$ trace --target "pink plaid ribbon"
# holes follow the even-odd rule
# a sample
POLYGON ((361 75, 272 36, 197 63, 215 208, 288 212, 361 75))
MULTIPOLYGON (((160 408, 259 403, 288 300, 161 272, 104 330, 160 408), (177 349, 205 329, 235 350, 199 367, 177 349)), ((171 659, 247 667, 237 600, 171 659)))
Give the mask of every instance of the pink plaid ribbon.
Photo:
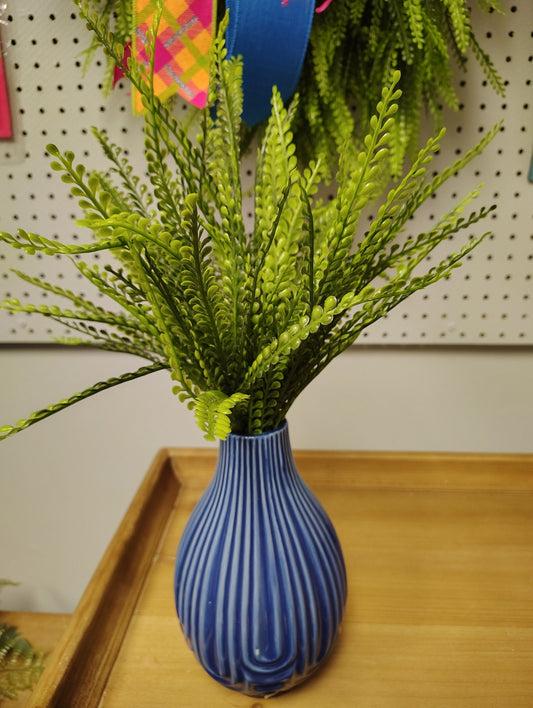
MULTIPOLYGON (((209 81, 209 55, 214 27, 216 0, 165 0, 159 26, 157 30, 154 63, 154 92, 162 101, 176 93, 197 107, 203 108, 206 104, 209 81)), ((138 62, 148 66, 147 47, 147 34, 155 18, 156 4, 153 0, 135 0, 135 35, 133 39, 132 53, 138 62)), ((135 91, 134 106, 136 111, 143 110, 139 95, 135 91)))

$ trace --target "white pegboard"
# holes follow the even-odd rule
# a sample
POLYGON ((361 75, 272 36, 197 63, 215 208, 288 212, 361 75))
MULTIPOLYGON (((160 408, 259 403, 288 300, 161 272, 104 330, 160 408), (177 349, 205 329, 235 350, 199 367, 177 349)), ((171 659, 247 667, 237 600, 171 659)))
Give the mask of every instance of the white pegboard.
MULTIPOLYGON (((409 226, 419 232, 479 183, 485 184, 479 204, 498 203, 497 213, 479 227, 481 232, 490 229, 494 232, 450 279, 410 298, 386 318, 365 331, 360 341, 370 344, 533 344, 533 318, 530 313, 533 296, 533 186, 527 179, 533 144, 533 98, 531 84, 533 77, 533 3, 506 4, 506 16, 472 11, 476 35, 508 83, 506 99, 499 98, 488 84, 472 57, 467 73, 458 75, 459 112, 445 112, 448 133, 434 167, 444 167, 469 148, 501 118, 505 128, 484 154, 460 175, 450 180, 409 226)), ((104 67, 97 61, 83 77, 81 52, 89 44, 89 34, 68 0, 7 0, 6 25, 1 27, 15 130, 15 140, 0 142, 0 229, 13 233, 19 226, 46 236, 73 240, 84 236, 72 222, 79 215, 65 185, 50 168, 44 145, 52 141, 63 149, 72 149, 88 167, 99 167, 100 151, 89 130, 93 124, 106 130, 113 141, 126 148, 133 164, 142 164, 142 121, 132 116, 127 85, 122 85, 107 99, 101 93, 104 67)), ((81 292, 89 286, 64 258, 29 257, 6 246, 0 246, 0 298, 13 297, 34 301, 47 294, 32 290, 9 271, 14 267, 81 292)), ((13 343, 50 341, 50 337, 68 334, 48 320, 35 316, 11 316, 0 313, 0 341, 13 343)))

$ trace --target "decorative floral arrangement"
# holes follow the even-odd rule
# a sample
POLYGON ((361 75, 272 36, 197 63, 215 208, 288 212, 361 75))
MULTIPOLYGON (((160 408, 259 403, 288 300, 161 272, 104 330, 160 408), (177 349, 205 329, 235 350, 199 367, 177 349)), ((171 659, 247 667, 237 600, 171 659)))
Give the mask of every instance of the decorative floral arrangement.
MULTIPOLYGON (((382 91, 360 151, 348 147, 342 153, 336 177, 337 195, 324 203, 317 195, 322 169, 321 158, 299 166, 291 127, 299 104, 285 107, 274 89, 271 112, 255 163, 254 222, 251 232, 245 230, 241 176, 242 63, 236 58, 226 59, 223 21, 213 47, 208 105, 200 114, 194 140, 153 93, 151 64, 148 70, 130 60, 127 76, 142 97, 144 107, 146 172, 135 173, 121 148, 111 143, 104 133, 93 130, 110 169, 89 173, 73 154, 48 145, 52 167, 69 187, 84 216, 78 223, 94 236, 85 242, 63 243, 22 230, 16 234, 0 233, 0 241, 29 254, 66 257, 84 278, 116 305, 107 309, 82 295, 36 277, 17 272, 26 282, 66 301, 69 306, 25 305, 14 299, 1 302, 1 308, 13 313, 28 312, 48 317, 69 327, 75 336, 61 343, 132 354, 147 359, 147 366, 100 383, 0 430, 2 439, 102 390, 161 369, 169 371, 178 398, 189 404, 207 438, 224 438, 230 432, 254 434, 278 428, 298 394, 339 354, 354 343, 362 331, 414 293, 448 276, 483 239, 470 232, 494 207, 464 212, 479 192, 477 187, 425 231, 410 233, 411 218, 420 206, 483 149, 499 130, 497 125, 479 144, 438 175, 428 170, 443 135, 429 139, 405 174, 389 191, 368 228, 359 222, 363 210, 379 193, 394 137, 400 97, 398 72, 382 91), (465 246, 428 268, 425 258, 444 240, 463 233, 465 246), (87 264, 82 256, 102 251, 115 259, 104 267, 87 264)), ((89 27, 117 66, 123 61, 123 47, 108 31, 107 23, 95 15, 84 15, 89 27)))
MULTIPOLYGON (((296 91, 299 97, 292 124, 297 154, 307 160, 322 156, 325 170, 334 170, 339 153, 348 139, 356 142, 365 135, 383 86, 389 84, 395 71, 401 71, 398 86, 403 96, 393 128, 389 149, 389 172, 397 178, 402 172, 406 155, 414 156, 418 147, 421 121, 428 112, 432 115, 436 131, 443 126, 442 113, 444 105, 456 111, 459 103, 455 89, 457 72, 466 71, 469 55, 480 65, 490 84, 499 95, 504 95, 504 83, 490 57, 478 41, 470 19, 472 3, 461 0, 335 0, 321 4, 314 17, 296 91)), ((88 7, 98 11, 103 21, 114 33, 118 41, 125 45, 131 42, 135 28, 133 3, 114 0, 89 0, 88 7)), ((478 7, 487 12, 504 13, 500 0, 478 0, 478 7)), ((108 58, 105 87, 109 91, 116 73, 114 61, 108 58)), ((96 38, 86 53, 89 61, 100 45, 96 38)), ((223 16, 225 3, 218 3, 219 21, 223 16)), ((288 5, 291 0, 280 0, 281 5, 288 5)))

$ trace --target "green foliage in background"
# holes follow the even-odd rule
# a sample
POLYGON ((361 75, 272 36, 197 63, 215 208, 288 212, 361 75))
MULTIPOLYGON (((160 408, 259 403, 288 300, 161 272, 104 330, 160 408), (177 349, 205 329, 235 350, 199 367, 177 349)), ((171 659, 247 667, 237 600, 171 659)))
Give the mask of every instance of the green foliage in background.
POLYGON ((0 622, 0 696, 10 699, 16 699, 19 692, 31 690, 39 678, 44 668, 44 659, 42 653, 37 652, 19 633, 16 627, 0 622))
MULTIPOLYGON (((458 109, 458 100, 454 87, 458 70, 465 70, 469 55, 478 62, 495 91, 503 96, 504 86, 488 54, 479 44, 470 20, 472 3, 461 0, 334 0, 327 11, 314 18, 310 42, 298 88, 300 100, 293 127, 299 152, 313 156, 323 154, 331 165, 347 140, 363 135, 379 99, 382 86, 389 83, 394 72, 400 70, 401 78, 398 85, 403 95, 392 131, 389 157, 391 174, 397 176, 401 173, 406 155, 413 154, 419 143, 420 122, 429 110, 433 116, 437 130, 442 126, 442 106, 458 109)), ((499 0, 477 0, 483 10, 502 12, 499 0)))
MULTIPOLYGON (((42 653, 35 650, 26 639, 21 636, 16 628, 0 621, 0 698, 2 697, 14 700, 18 697, 18 692, 31 690, 39 678, 44 668, 44 658, 42 653)), ((17 585, 10 581, 0 579, 0 587, 7 585, 17 585)))
MULTIPOLYGON (((68 307, 23 304, 13 299, 0 304, 11 313, 34 312, 70 327, 75 336, 62 342, 128 353, 148 359, 146 367, 100 383, 0 431, 3 438, 108 387, 163 369, 171 373, 175 393, 193 409, 206 438, 224 438, 230 430, 251 435, 277 428, 301 391, 369 326, 412 294, 448 276, 484 237, 472 234, 472 228, 493 209, 466 210, 478 191, 477 187, 425 231, 411 232, 413 214, 438 188, 476 156, 498 131, 498 126, 475 147, 438 175, 431 172, 430 163, 440 144, 440 135, 429 140, 404 176, 389 191, 368 229, 359 223, 363 210, 380 192, 395 131, 400 95, 397 73, 382 91, 360 152, 345 149, 338 167, 336 197, 324 203, 317 195, 322 167, 320 160, 298 166, 291 124, 298 106, 284 107, 277 91, 272 96, 272 111, 255 163, 254 222, 250 231, 245 227, 241 170, 242 65, 237 59, 226 60, 222 26, 214 49, 209 106, 202 114, 196 138, 190 138, 184 128, 156 98, 142 69, 130 62, 129 78, 142 94, 144 107, 146 172, 135 173, 124 152, 99 131, 94 132, 108 164, 108 171, 88 172, 73 154, 49 145, 53 168, 70 188, 84 216, 79 223, 94 235, 84 243, 60 243, 21 229, 17 234, 0 233, 0 240, 29 254, 66 257, 84 278, 116 304, 107 310, 84 296, 40 279, 19 273, 25 281, 67 301, 68 307), (429 267, 425 260, 442 241, 461 233, 465 246, 429 267), (115 265, 89 265, 83 256, 104 251, 115 258, 115 265)), ((115 62, 121 62, 122 50, 97 16, 87 16, 89 26, 115 62)))
MULTIPOLYGON (((133 24, 133 0, 87 0, 85 7, 87 12, 99 14, 101 24, 106 26, 108 31, 112 30, 116 41, 124 46, 132 40, 133 24)), ((103 94, 108 96, 113 86, 115 64, 114 60, 108 55, 102 85, 103 94)), ((94 35, 90 44, 83 54, 85 59, 83 70, 86 71, 102 47, 94 35)), ((74 0, 75 5, 81 4, 74 0)))

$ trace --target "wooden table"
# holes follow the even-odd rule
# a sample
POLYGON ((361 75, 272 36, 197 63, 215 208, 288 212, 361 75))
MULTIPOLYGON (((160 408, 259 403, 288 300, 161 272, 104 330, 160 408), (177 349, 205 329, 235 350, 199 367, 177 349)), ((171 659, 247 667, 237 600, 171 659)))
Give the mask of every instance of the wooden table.
MULTIPOLYGON (((349 595, 343 632, 333 657, 315 677, 295 690, 268 701, 280 707, 360 708, 531 708, 533 704, 533 456, 429 454, 399 454, 296 452, 297 466, 329 512, 343 545, 349 580, 349 595)), ((31 706, 126 708, 265 707, 266 701, 243 696, 223 688, 203 672, 180 634, 173 603, 173 566, 175 552, 184 524, 214 469, 215 453, 207 450, 167 449, 159 453, 76 610, 70 625, 34 693, 31 706)))

